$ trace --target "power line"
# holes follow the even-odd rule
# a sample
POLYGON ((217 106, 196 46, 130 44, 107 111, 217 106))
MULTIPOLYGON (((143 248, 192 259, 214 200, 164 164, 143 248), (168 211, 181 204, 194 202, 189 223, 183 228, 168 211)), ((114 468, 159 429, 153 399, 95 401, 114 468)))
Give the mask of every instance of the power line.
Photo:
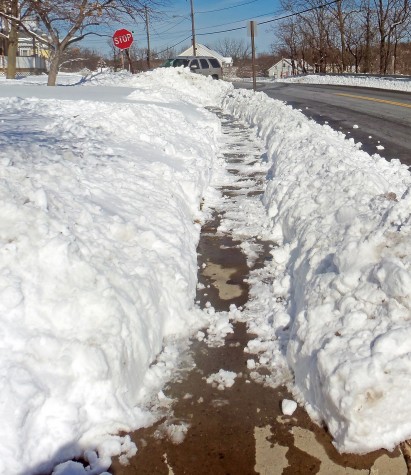
POLYGON ((205 11, 197 11, 196 14, 204 14, 208 13, 221 11, 229 9, 235 8, 253 3, 257 2, 259 0, 251 0, 251 1, 240 3, 240 4, 222 8, 218 9, 209 10, 205 11))
MULTIPOLYGON (((312 11, 337 3, 342 0, 333 0, 321 5, 304 10, 279 17, 269 20, 257 23, 257 25, 267 24, 268 23, 282 20, 288 18, 306 13, 312 11)), ((223 33, 245 29, 248 27, 246 26, 239 27, 225 30, 216 31, 205 33, 198 33, 198 36, 203 36, 207 35, 223 33)), ((259 17, 268 15, 267 14, 263 15, 259 15, 259 17)), ((244 21, 243 19, 238 21, 244 21)), ((235 23, 237 22, 232 22, 235 23)))
POLYGON ((239 27, 225 30, 217 31, 206 33, 198 33, 197 36, 204 36, 214 34, 230 32, 240 30, 247 28, 247 26, 241 26, 243 27, 239 27))
MULTIPOLYGON (((198 28, 198 30, 202 30, 216 27, 229 25, 249 20, 249 16, 248 18, 244 18, 239 20, 234 21, 216 25, 206 27, 198 28)), ((255 16, 252 18, 256 18, 267 17, 265 16, 276 14, 280 12, 269 12, 259 15, 255 16)))
POLYGON ((173 25, 169 28, 163 31, 156 33, 157 36, 161 35, 171 30, 185 21, 189 20, 189 17, 186 17, 179 21, 173 25))
MULTIPOLYGON (((255 3, 261 0, 251 0, 238 4, 227 7, 216 9, 200 11, 196 11, 196 14, 204 14, 208 13, 221 11, 229 9, 235 8, 253 3, 255 3)), ((175 11, 169 10, 164 12, 162 13, 164 13, 168 16, 173 16, 175 13, 175 11)))
MULTIPOLYGON (((259 25, 282 20, 290 17, 299 15, 325 7, 336 3, 341 0, 333 0, 326 3, 297 12, 286 15, 265 21, 259 22, 256 24, 259 25)), ((242 26, 229 29, 217 31, 207 32, 201 33, 197 33, 198 36, 204 36, 213 34, 224 33, 228 32, 235 31, 247 28, 247 26, 242 26)), ((196 31, 222 26, 239 23, 240 22, 249 20, 249 18, 239 20, 235 21, 211 26, 207 27, 197 28, 196 31)), ((252 17, 255 18, 259 18, 277 13, 275 12, 270 12, 252 17)), ((183 32, 176 32, 173 34, 179 34, 188 32, 188 29, 183 32)))
POLYGON ((187 40, 191 38, 191 35, 190 35, 179 42, 171 46, 169 46, 163 50, 155 53, 158 55, 175 47, 187 40))
MULTIPOLYGON (((214 25, 206 27, 196 28, 196 31, 198 31, 228 25, 234 25, 234 24, 249 20, 249 18, 244 18, 242 19, 225 23, 221 24, 214 25)), ((275 14, 278 12, 269 12, 256 16, 252 17, 254 18, 258 18, 265 17, 269 15, 275 14)), ((190 31, 188 30, 183 30, 185 31, 176 32, 172 33, 176 35, 179 34, 187 33, 190 31)), ((247 27, 242 26, 242 27, 232 29, 223 31, 233 31, 237 29, 242 29, 247 27)), ((156 34, 152 36, 158 36, 164 33, 164 31, 162 32, 156 33, 156 34)), ((198 35, 202 35, 211 34, 213 33, 198 33, 198 35)), ((189 18, 185 18, 183 21, 188 19, 189 18)), ((226 8, 230 8, 232 7, 228 7, 226 8)), ((180 24, 181 22, 177 23, 180 24)), ((196 14, 198 13, 197 11, 196 14)), ((178 25, 173 25, 176 26, 178 25)))
MULTIPOLYGON (((333 4, 337 3, 342 0, 332 0, 326 3, 300 11, 272 19, 256 23, 257 25, 261 25, 286 19, 294 16, 301 15, 305 13, 326 7, 333 4)), ((239 27, 223 30, 208 32, 200 33, 196 33, 197 36, 205 36, 215 34, 225 33, 245 29, 248 27, 246 26, 239 27)), ((176 46, 191 38, 191 35, 171 46, 166 47, 165 49, 156 54, 160 54, 176 46)), ((243 20, 239 20, 227 24, 233 24, 237 23, 241 21, 247 21, 248 19, 243 20)), ((273 13, 267 13, 258 16, 257 18, 262 16, 266 16, 273 13)), ((220 25, 214 25, 206 28, 212 28, 220 25)), ((182 34, 177 32, 172 33, 175 34, 182 34)))
POLYGON ((343 0, 333 0, 329 2, 315 7, 314 7, 298 12, 274 19, 261 22, 258 23, 259 25, 268 23, 288 18, 294 16, 299 15, 325 7, 339 2, 343 0))

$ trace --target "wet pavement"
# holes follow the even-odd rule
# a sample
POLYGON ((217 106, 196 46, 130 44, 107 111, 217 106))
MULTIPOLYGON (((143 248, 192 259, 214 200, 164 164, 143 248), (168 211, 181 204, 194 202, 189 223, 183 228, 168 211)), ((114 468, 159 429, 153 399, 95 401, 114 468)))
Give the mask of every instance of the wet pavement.
MULTIPOLYGON (((165 404, 157 423, 151 427, 139 430, 131 435, 138 448, 137 454, 126 467, 115 460, 110 470, 113 475, 161 474, 236 475, 262 474, 267 475, 305 475, 309 474, 332 475, 349 474, 398 475, 407 474, 405 462, 399 448, 391 453, 382 450, 363 456, 340 454, 336 451, 326 430, 313 423, 302 407, 298 407, 292 416, 282 415, 281 400, 293 398, 284 386, 273 388, 256 382, 250 373, 255 370, 249 360, 255 357, 243 351, 254 335, 248 334, 246 322, 233 322, 233 332, 227 334, 222 345, 205 339, 194 339, 182 360, 181 368, 176 377, 163 391, 165 404), (231 373, 234 380, 233 385, 220 384, 215 376, 221 369, 231 373)), ((232 229, 241 213, 242 199, 254 200, 256 206, 262 206, 260 201, 265 179, 264 168, 259 172, 253 168, 257 158, 264 160, 264 151, 260 149, 250 155, 250 143, 254 142, 251 131, 228 116, 221 116, 225 135, 231 136, 224 150, 229 172, 236 178, 221 189, 226 202, 221 209, 214 209, 211 219, 203 225, 198 251, 199 284, 196 301, 200 308, 212 308, 217 312, 227 312, 233 304, 238 308, 246 307, 249 297, 248 278, 252 270, 263 266, 275 244, 247 234, 247 223, 237 223, 237 231, 233 234, 232 229), (239 236, 242 232, 258 251, 251 264, 243 253, 239 236), (250 165, 248 174, 245 163, 250 165)))

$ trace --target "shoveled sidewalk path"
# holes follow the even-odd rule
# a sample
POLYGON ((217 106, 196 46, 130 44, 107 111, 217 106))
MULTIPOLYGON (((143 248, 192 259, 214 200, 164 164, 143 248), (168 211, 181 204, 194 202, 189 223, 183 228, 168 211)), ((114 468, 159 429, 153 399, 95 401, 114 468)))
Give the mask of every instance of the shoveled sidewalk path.
MULTIPOLYGON (((291 416, 282 415, 281 400, 292 398, 284 386, 274 388, 257 382, 247 361, 254 357, 243 350, 254 336, 247 332, 246 322, 233 322, 234 333, 230 333, 220 342, 207 337, 193 340, 183 359, 182 367, 175 379, 164 391, 164 410, 156 425, 135 432, 132 436, 138 447, 138 454, 124 467, 116 460, 109 471, 114 475, 196 475, 306 475, 310 474, 331 475, 402 475, 407 473, 405 461, 399 449, 391 453, 382 450, 362 456, 338 453, 333 446, 327 431, 313 423, 300 406, 291 416), (227 382, 220 385, 206 379, 222 370, 236 375, 231 388, 227 382)), ((213 309, 217 312, 228 312, 233 303, 239 309, 246 307, 249 299, 247 280, 252 270, 263 267, 275 243, 264 241, 249 228, 243 208, 255 209, 255 213, 263 213, 261 201, 268 166, 264 159, 264 150, 250 129, 217 111, 222 121, 225 141, 223 151, 230 177, 220 184, 225 199, 214 208, 212 218, 204 224, 198 250, 199 281, 197 303, 202 308, 213 309), (242 250, 251 248, 255 254, 250 264, 242 250)))

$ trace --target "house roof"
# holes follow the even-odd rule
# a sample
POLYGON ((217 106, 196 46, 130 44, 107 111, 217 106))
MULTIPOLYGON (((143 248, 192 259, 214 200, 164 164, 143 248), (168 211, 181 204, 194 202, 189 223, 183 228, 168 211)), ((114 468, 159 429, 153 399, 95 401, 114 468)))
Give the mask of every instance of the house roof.
MULTIPOLYGON (((217 52, 201 44, 197 43, 196 46, 196 52, 198 56, 211 56, 217 59, 218 59, 221 64, 232 64, 233 62, 232 58, 230 57, 225 57, 220 54, 217 52)), ((191 46, 179 54, 179 56, 192 56, 193 54, 193 47, 191 46)))
MULTIPOLYGON (((291 68, 292 66, 292 60, 287 58, 283 58, 273 65, 268 69, 269 71, 277 66, 282 63, 287 63, 291 68)), ((293 60, 295 61, 295 65, 297 68, 301 67, 302 60, 293 60)), ((306 69, 312 69, 312 66, 308 63, 305 61, 304 60, 304 65, 306 69)))

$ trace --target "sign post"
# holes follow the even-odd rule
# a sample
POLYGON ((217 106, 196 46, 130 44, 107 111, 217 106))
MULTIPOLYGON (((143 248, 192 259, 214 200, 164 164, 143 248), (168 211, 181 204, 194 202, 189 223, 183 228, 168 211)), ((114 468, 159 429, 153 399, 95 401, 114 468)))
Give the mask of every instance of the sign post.
POLYGON ((253 86, 253 90, 256 91, 256 73, 255 52, 255 44, 256 26, 256 22, 254 21, 250 21, 249 24, 249 31, 251 38, 252 58, 252 66, 253 86))
POLYGON ((122 50, 125 50, 125 53, 129 62, 130 70, 131 73, 134 74, 134 70, 132 64, 129 52, 129 49, 133 42, 133 37, 132 32, 125 29, 119 29, 114 33, 113 38, 113 42, 116 47, 122 50))

